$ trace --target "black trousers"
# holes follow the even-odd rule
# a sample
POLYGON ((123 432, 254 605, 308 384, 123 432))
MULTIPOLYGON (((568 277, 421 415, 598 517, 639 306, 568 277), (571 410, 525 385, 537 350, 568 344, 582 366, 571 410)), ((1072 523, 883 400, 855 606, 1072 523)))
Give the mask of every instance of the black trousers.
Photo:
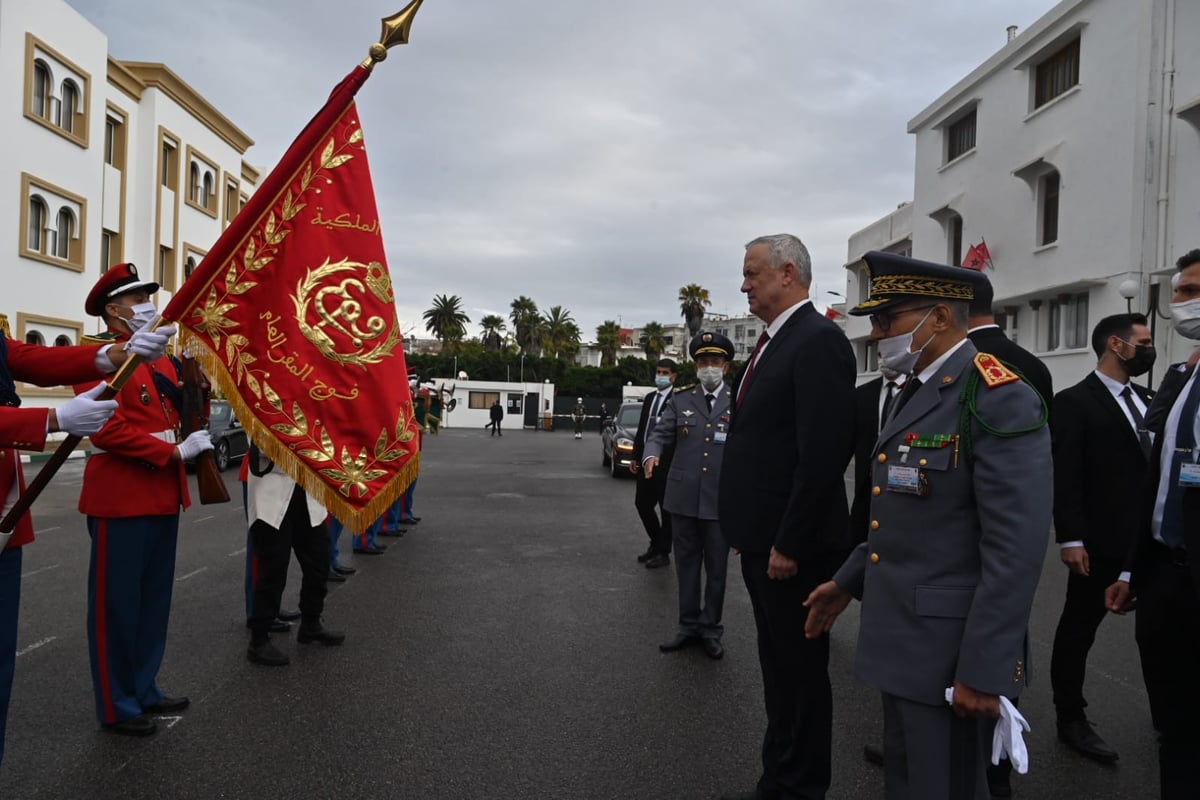
POLYGON ((1134 577, 1137 589, 1136 634, 1144 679, 1149 698, 1153 725, 1158 733, 1161 794, 1162 800, 1194 800, 1200 783, 1200 682, 1196 679, 1200 656, 1200 598, 1190 569, 1164 547, 1156 547, 1153 558, 1138 564, 1134 577))
POLYGON ((666 486, 665 476, 660 474, 656 467, 655 477, 647 479, 640 470, 637 475, 635 491, 635 507, 650 540, 650 547, 660 554, 670 554, 672 547, 672 531, 669 513, 662 509, 666 486))
POLYGON ((326 594, 330 549, 328 532, 324 524, 310 525, 304 491, 296 485, 279 530, 260 520, 251 524, 250 533, 256 553, 258 574, 255 584, 251 629, 255 636, 265 636, 279 612, 282 594, 286 584, 290 553, 294 551, 303 573, 299 605, 302 615, 307 619, 320 619, 326 594))
POLYGON ((1090 575, 1084 576, 1071 571, 1068 576, 1066 598, 1054 638, 1050 669, 1054 703, 1058 720, 1063 722, 1086 718, 1085 710, 1087 703, 1083 695, 1087 658, 1099 626, 1108 613, 1104 603, 1104 591, 1121 574, 1121 561, 1089 554, 1090 575))
POLYGON ((842 560, 840 555, 801 562, 798 575, 786 580, 772 580, 767 576, 768 554, 741 553, 743 577, 752 603, 757 631, 758 653, 763 679, 767 726, 762 748, 763 773, 757 788, 765 798, 816 800, 824 798, 831 781, 832 693, 828 674, 829 638, 827 634, 810 640, 803 635, 808 610, 802 605, 813 588, 829 578, 842 560))

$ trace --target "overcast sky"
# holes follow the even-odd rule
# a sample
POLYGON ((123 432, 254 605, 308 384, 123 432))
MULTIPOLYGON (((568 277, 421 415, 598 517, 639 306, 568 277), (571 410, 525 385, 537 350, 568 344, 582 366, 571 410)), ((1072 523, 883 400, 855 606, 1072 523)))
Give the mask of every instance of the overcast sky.
MULTIPOLYGON (((1007 25, 1026 27, 1055 5, 1051 0, 722 0, 426 0, 415 20, 410 45, 394 49, 358 96, 402 327, 426 337, 419 316, 436 294, 459 294, 473 323, 489 312, 507 317, 513 297, 528 294, 541 308, 565 305, 590 340, 601 321, 619 318, 625 327, 679 321, 678 289, 695 281, 710 290, 714 312, 745 313, 745 299, 738 291, 744 242, 760 234, 790 232, 803 238, 813 256, 818 307, 837 301, 824 290, 843 291, 847 238, 912 196, 913 143, 906 122, 1005 43, 1007 25)), ((380 18, 399 10, 407 0, 204 0, 68 0, 107 35, 114 58, 165 62, 256 141, 246 160, 269 170, 334 86, 378 38, 380 18)))

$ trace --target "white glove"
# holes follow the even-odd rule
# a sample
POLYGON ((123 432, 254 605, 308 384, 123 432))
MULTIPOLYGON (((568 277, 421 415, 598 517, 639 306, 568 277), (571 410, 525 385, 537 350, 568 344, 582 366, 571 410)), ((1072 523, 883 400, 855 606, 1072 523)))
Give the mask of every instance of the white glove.
MULTIPOLYGON (((993 737, 991 760, 992 765, 998 765, 1002 757, 1007 757, 1018 774, 1027 774, 1029 767, 1029 757, 1022 733, 1031 731, 1030 725, 1008 698, 1000 695, 1000 717, 996 721, 993 737)), ((954 692, 953 686, 945 690, 946 702, 953 704, 954 692)))
POLYGON ((193 459, 202 452, 213 449, 213 443, 207 430, 199 430, 192 433, 181 443, 177 447, 181 460, 186 461, 193 459))
POLYGON ((100 400, 96 398, 108 388, 103 382, 68 401, 56 410, 57 428, 73 436, 81 437, 90 436, 103 428, 118 407, 116 400, 100 400))
POLYGON ((139 330, 132 335, 128 344, 128 348, 131 353, 142 357, 144 361, 150 362, 162 357, 165 353, 170 339, 178 330, 176 325, 164 325, 153 331, 146 329, 139 330))

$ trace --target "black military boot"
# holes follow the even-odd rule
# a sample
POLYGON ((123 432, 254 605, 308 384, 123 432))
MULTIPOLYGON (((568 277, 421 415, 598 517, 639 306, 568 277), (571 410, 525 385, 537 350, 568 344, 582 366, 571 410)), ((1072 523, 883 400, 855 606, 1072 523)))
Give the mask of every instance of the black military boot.
POLYGON ((329 630, 323 627, 320 617, 305 615, 302 620, 297 637, 299 643, 318 643, 330 646, 341 645, 345 639, 344 633, 329 630))
POLYGON ((289 657, 274 646, 267 635, 255 634, 252 638, 247 652, 248 660, 254 663, 266 666, 284 666, 290 663, 289 657))

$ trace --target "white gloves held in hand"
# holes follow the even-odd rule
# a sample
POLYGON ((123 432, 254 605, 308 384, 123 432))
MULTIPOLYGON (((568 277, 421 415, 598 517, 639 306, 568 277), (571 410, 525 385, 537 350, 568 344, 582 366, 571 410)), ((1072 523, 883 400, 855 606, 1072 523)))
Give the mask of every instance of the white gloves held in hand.
POLYGON ((73 436, 82 437, 93 435, 104 427, 115 411, 118 405, 116 400, 99 400, 99 396, 108 388, 106 383, 102 382, 68 401, 55 411, 58 430, 63 431, 73 436))
POLYGON ((213 443, 209 434, 206 430, 199 430, 192 433, 181 443, 176 446, 181 460, 186 461, 193 459, 201 453, 213 449, 213 443))
POLYGON ((149 362, 156 360, 165 354, 170 338, 177 333, 177 325, 163 325, 155 330, 142 329, 132 334, 128 344, 128 351, 141 357, 144 361, 149 362))

